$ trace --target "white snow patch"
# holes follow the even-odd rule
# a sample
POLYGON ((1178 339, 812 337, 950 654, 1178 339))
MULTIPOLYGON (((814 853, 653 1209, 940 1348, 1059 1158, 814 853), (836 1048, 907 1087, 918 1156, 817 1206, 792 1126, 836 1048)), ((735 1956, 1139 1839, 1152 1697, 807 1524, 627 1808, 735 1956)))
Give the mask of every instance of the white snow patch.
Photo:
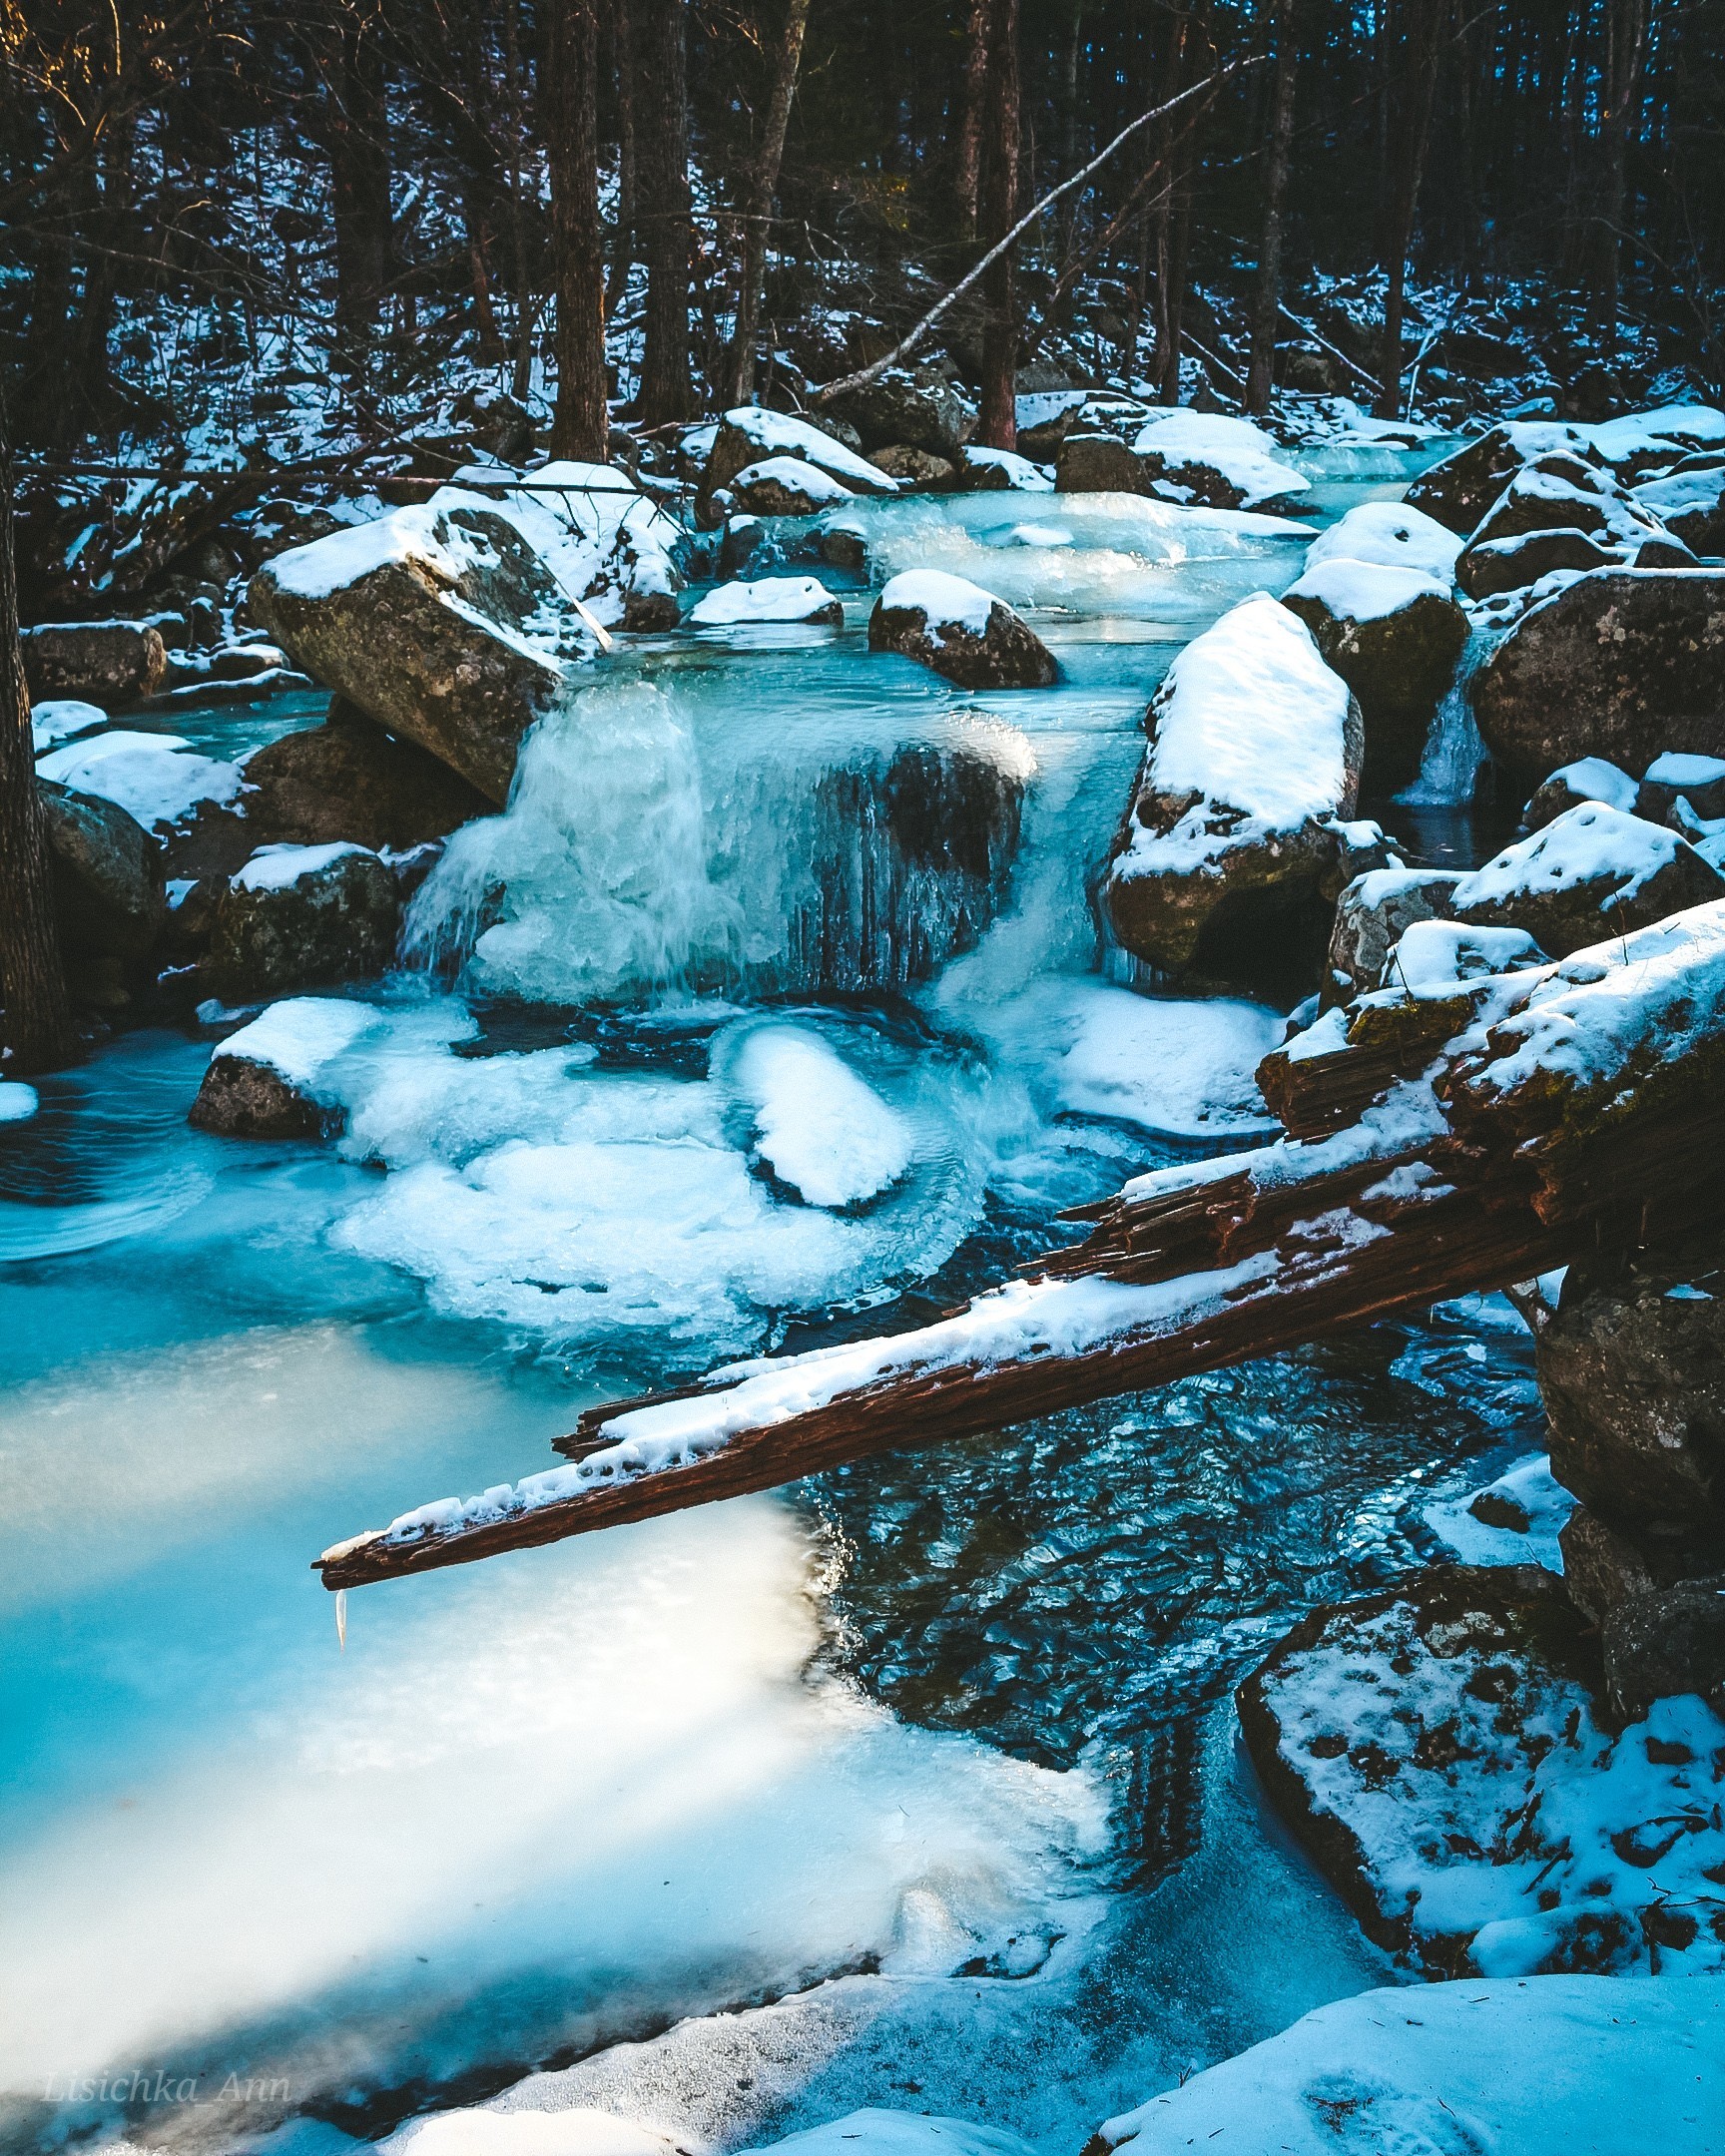
POLYGON ((835 604, 835 596, 815 577, 774 577, 753 582, 737 581, 722 585, 704 596, 687 616, 692 623, 708 626, 763 622, 797 622, 835 604))
POLYGON ((796 1026, 770 1023, 748 1028, 721 1067, 722 1077, 754 1114, 755 1153, 780 1181, 791 1186, 812 1206, 835 1210, 857 1205, 884 1191, 907 1171, 913 1156, 911 1134, 905 1122, 816 1033, 796 1026))
POLYGON ((1540 1452, 1518 1461, 1482 1489, 1437 1500, 1425 1509, 1425 1520, 1459 1561, 1470 1564, 1533 1563, 1559 1573, 1563 1570, 1559 1534, 1575 1506, 1576 1498, 1553 1478, 1548 1455, 1540 1452), (1518 1511, 1524 1517, 1525 1525, 1491 1524, 1474 1514, 1471 1507, 1481 1498, 1498 1501, 1506 1518, 1518 1511))
POLYGON ((1363 622, 1381 620, 1402 612, 1427 595, 1449 599, 1452 585, 1421 570, 1332 556, 1309 566, 1285 596, 1315 598, 1336 618, 1363 622))
POLYGON ((195 754, 183 737, 117 730, 60 747, 37 762, 38 775, 78 791, 116 802, 147 829, 180 823, 206 802, 223 807, 237 800, 244 784, 242 766, 195 754))
POLYGON ((108 715, 100 706, 78 699, 50 699, 33 705, 31 716, 34 751, 39 757, 63 743, 76 739, 108 724, 108 715))
POLYGON ((1513 927, 1476 927, 1440 918, 1412 922, 1399 939, 1387 963, 1383 986, 1402 986, 1413 992, 1441 990, 1469 980, 1546 963, 1546 955, 1528 932, 1513 927))
POLYGON ((367 853, 371 850, 350 841, 337 841, 303 846, 287 842, 262 845, 230 879, 231 888, 252 893, 285 889, 346 857, 367 853))
POLYGON ((303 1085, 312 1083, 323 1069, 383 1023, 382 1013, 362 1002, 326 997, 288 998, 269 1007, 262 1015, 221 1042, 216 1054, 265 1064, 292 1083, 303 1085))
POLYGON ((1447 586, 1453 583, 1455 563, 1466 541, 1424 513, 1399 502, 1375 501, 1356 505, 1314 541, 1306 556, 1306 569, 1336 558, 1423 571, 1447 586))
POLYGON ((1171 466, 1198 465, 1217 471, 1241 492, 1243 506, 1249 509, 1262 502, 1308 491, 1311 481, 1275 457, 1276 444, 1269 434, 1249 420, 1179 408, 1152 420, 1138 431, 1132 445, 1136 454, 1156 454, 1171 466))
POLYGON ((939 570, 909 570, 891 578, 880 594, 878 605, 885 610, 922 611, 930 629, 954 627, 974 636, 985 635, 992 607, 1003 604, 987 591, 965 579, 939 570))
POLYGON ((482 2108, 465 2108, 411 2121, 383 2144, 395 2156, 681 2156, 677 2141, 639 2122, 592 2109, 495 2111, 482 2108))

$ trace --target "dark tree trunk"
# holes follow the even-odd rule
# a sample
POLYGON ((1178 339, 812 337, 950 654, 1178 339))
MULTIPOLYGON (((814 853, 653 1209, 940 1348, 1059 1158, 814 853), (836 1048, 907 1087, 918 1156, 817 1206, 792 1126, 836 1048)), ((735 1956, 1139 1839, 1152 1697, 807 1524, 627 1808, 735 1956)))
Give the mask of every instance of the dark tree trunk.
MULTIPOLYGON (((1156 208, 1154 239, 1156 287, 1155 316, 1156 335, 1155 370, 1158 397, 1162 402, 1179 402, 1180 317, 1183 293, 1185 190, 1179 186, 1174 153, 1176 121, 1162 123, 1162 155, 1166 176, 1156 208)), ((1184 16, 1168 22, 1160 98, 1163 103, 1180 93, 1188 23, 1184 16)))
MULTIPOLYGON (((1004 238, 1015 220, 1018 205, 1021 111, 1018 45, 1018 0, 991 0, 989 15, 986 114, 987 157, 984 202, 984 236, 991 245, 1004 238)), ((1015 450, 1015 376, 1019 333, 1014 257, 1008 251, 988 271, 982 282, 986 312, 981 358, 980 411, 976 436, 982 444, 1009 451, 1015 450)))
POLYGON ((959 230, 966 239, 976 236, 980 211, 980 181, 983 121, 988 60, 989 0, 970 0, 958 101, 956 169, 954 187, 959 230))
POLYGON ((331 171, 336 272, 336 318, 338 354, 350 365, 362 366, 374 337, 379 307, 389 277, 391 255, 390 161, 386 73, 380 12, 363 0, 338 14, 328 66, 326 133, 331 171))
POLYGON ((1615 344, 1618 318, 1622 232, 1624 227, 1627 190, 1627 149, 1640 96, 1648 21, 1648 0, 1605 0, 1606 49, 1601 84, 1601 182, 1594 232, 1590 310, 1607 351, 1615 344))
POLYGON ((635 131, 635 86, 631 0, 614 0, 610 18, 612 57, 616 91, 618 162, 618 199, 607 299, 607 314, 614 313, 625 289, 636 258, 638 171, 635 131))
POLYGON ((4 996, 5 1075, 12 1076, 52 1068, 70 1057, 73 1037, 60 952, 46 822, 35 776, 30 707, 19 642, 13 523, 14 479, 9 422, 0 402, 0 990, 4 996))
POLYGON ((726 395, 732 403, 745 404, 754 392, 756 346, 771 218, 810 10, 810 0, 789 0, 786 27, 755 170, 752 176, 745 214, 736 327, 730 351, 726 395))
POLYGON ((1445 0, 1403 0, 1386 18, 1397 20, 1401 33, 1394 53, 1387 53, 1388 161, 1384 253, 1386 296, 1377 416, 1399 417, 1407 265, 1430 134, 1442 29, 1448 12, 1445 0))
POLYGON ((1277 47, 1264 183, 1264 217, 1253 317, 1251 354, 1245 404, 1251 414, 1268 412, 1274 376, 1274 359, 1281 298, 1285 217, 1295 105, 1297 45, 1293 0, 1276 0, 1277 47))
POLYGON ((553 273, 557 310, 556 341, 558 384, 551 446, 555 456, 604 462, 608 445, 607 384, 604 343, 604 270, 597 186, 598 150, 597 109, 598 35, 596 0, 551 0, 546 21, 546 91, 543 121, 550 173, 553 273))
POLYGON ((638 15, 636 124, 640 218, 648 284, 639 410, 643 420, 653 425, 687 417, 694 406, 689 350, 689 309, 692 225, 688 152, 686 0, 647 0, 638 15))

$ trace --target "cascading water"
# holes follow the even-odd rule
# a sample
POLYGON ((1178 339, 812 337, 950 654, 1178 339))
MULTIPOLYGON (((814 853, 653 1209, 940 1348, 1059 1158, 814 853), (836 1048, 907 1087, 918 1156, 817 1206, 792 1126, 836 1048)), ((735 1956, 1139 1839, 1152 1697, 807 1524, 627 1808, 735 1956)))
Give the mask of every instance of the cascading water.
POLYGON ((1487 753, 1473 716, 1470 685, 1473 676, 1499 640, 1501 634, 1473 629, 1458 656, 1453 677, 1434 716, 1418 776, 1396 799, 1409 808, 1462 808, 1472 802, 1487 753))

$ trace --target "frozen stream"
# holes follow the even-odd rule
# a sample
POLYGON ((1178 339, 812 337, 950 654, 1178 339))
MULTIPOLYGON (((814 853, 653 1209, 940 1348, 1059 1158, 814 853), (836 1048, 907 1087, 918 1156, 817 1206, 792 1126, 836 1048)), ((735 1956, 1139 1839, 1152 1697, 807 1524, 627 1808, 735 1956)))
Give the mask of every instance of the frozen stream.
MULTIPOLYGON (((583 1404, 746 1348, 903 1322, 950 1303, 1061 1232, 1052 1215, 1177 1150, 1240 1142, 1260 1125, 1249 1076, 1280 1020, 1263 1006, 1157 1000, 1099 948, 1087 896, 1140 754, 1142 706, 1174 649, 1242 594, 1292 580, 1300 543, 1244 522, 1040 495, 873 511, 875 572, 923 563, 968 573, 1027 610, 1064 668, 1051 692, 971 698, 863 646, 861 582, 842 632, 750 629, 646 640, 539 731, 510 811, 457 839, 412 916, 414 968, 373 998, 336 1067, 352 1126, 339 1148, 219 1143, 186 1127, 210 1037, 135 1032, 43 1087, 40 1116, 0 1134, 0 2135, 21 2149, 92 2145, 330 2150, 556 2067, 521 2100, 591 2101, 732 2147, 871 2101, 973 2115, 1071 2153, 1100 2116, 1377 1975, 1352 1922, 1264 1819, 1231 1748, 1227 1686, 1295 1610, 1419 1560, 1430 1499, 1530 1449, 1537 1420, 1520 1331, 1486 1304, 933 1454, 870 1462, 822 1483, 355 1595, 344 1653, 309 1557, 416 1501, 529 1473, 583 1404)), ((1323 513, 1398 487, 1416 463, 1375 450, 1317 460, 1323 513)), ((232 754, 282 729, 284 711, 175 714, 176 730, 232 754)), ((1385 815, 1430 856, 1477 850, 1464 814, 1385 815)))

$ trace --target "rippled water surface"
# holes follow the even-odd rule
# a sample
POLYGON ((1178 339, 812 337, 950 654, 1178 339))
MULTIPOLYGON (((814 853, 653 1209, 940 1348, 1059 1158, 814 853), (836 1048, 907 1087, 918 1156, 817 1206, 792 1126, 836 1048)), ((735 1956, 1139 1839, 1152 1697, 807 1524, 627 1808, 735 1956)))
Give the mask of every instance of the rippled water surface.
MULTIPOLYGON (((1264 1124, 1249 1081, 1278 1013, 1145 997, 1099 940, 1089 893, 1140 754, 1143 703, 1177 646, 1242 594, 1292 579, 1299 535, 1128 503, 992 496, 864 511, 873 573, 930 562, 971 575, 1027 608, 1064 670, 1053 691, 972 698, 863 647, 864 580, 846 579, 847 629, 645 638, 539 733, 509 811, 459 838, 419 898, 407 968, 331 1077, 351 1120, 334 1147, 221 1143, 185 1125, 213 1035, 135 1031, 43 1086, 40 1115, 0 1132, 0 2081, 19 2148, 138 2132, 169 2148, 336 2148, 551 2066, 572 2093, 733 2144, 869 2100, 981 2116, 1068 2151, 1123 2101, 1372 1978, 1374 1958, 1261 1812, 1233 1751, 1225 1693, 1290 1614, 1418 1560, 1429 1499, 1529 1449, 1537 1423, 1523 1335, 1488 1303, 931 1452, 882 1456, 794 1490, 353 1595, 344 1650, 308 1559, 330 1541, 428 1498, 532 1472, 584 1404, 750 1349, 916 1322, 1067 1234, 1054 1217, 1149 1163, 1247 1142, 1264 1124), (870 1095, 866 1159, 782 1074, 823 1069, 870 1095)), ((176 731, 227 755, 282 730, 282 709, 177 715, 176 731)), ((1441 804, 1403 826, 1424 858, 1476 852, 1486 826, 1441 804)), ((1324 513, 1401 484, 1412 463, 1315 467, 1324 513)))

